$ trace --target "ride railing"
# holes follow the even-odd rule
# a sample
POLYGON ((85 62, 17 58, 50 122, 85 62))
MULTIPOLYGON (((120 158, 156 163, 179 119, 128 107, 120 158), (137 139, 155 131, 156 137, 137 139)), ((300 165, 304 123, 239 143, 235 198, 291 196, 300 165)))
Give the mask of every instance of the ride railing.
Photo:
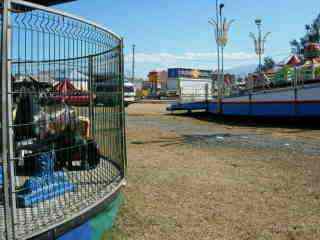
MULTIPOLYGON (((264 73, 266 72, 249 74, 248 75, 237 80, 226 82, 222 85, 222 94, 223 98, 229 98, 248 97, 268 93, 275 92, 287 92, 288 94, 278 99, 297 100, 299 96, 298 92, 303 93, 308 89, 320 85, 320 68, 311 64, 310 66, 290 67, 286 66, 281 69, 275 71, 271 73, 264 73), (290 95, 292 97, 287 97, 290 95)), ((313 95, 308 97, 317 98, 318 94, 312 93, 313 95)), ((214 98, 218 95, 217 91, 213 94, 214 98)))
POLYGON ((0 239, 27 239, 52 233, 52 238, 56 238, 68 230, 62 225, 74 226, 85 220, 97 207, 110 199, 119 189, 124 181, 126 165, 124 108, 123 103, 123 40, 108 30, 91 22, 53 9, 18 0, 5 0, 2 5, 1 24, 1 53, 2 65, 1 104, 2 118, 1 127, 2 153, 0 165, 0 239))

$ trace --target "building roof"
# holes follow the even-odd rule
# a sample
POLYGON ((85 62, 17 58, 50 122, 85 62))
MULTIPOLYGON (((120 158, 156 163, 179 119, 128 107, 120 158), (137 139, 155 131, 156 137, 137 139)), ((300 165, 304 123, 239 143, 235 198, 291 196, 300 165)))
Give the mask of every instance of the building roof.
POLYGON ((301 61, 297 55, 292 54, 290 55, 283 60, 276 65, 283 67, 282 66, 286 65, 295 66, 301 64, 301 61))
POLYGON ((295 66, 300 64, 301 62, 301 60, 295 55, 294 55, 287 61, 286 65, 288 65, 295 66))

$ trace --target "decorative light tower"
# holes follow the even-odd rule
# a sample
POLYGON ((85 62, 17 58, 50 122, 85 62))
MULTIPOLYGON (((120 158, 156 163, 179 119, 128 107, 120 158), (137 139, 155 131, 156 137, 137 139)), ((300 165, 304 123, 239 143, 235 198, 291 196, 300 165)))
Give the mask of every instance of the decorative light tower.
MULTIPOLYGON (((228 33, 231 25, 234 21, 235 20, 227 21, 227 20, 223 15, 223 9, 225 5, 224 4, 220 4, 219 5, 218 0, 216 0, 216 20, 212 19, 214 18, 209 19, 209 24, 210 24, 214 27, 215 31, 215 38, 217 46, 217 56, 218 68, 217 72, 218 94, 217 98, 218 104, 218 112, 221 113, 222 111, 222 102, 224 87, 224 49, 226 46, 228 42, 228 33)), ((212 89, 213 89, 214 83, 213 81, 212 85, 212 89)))
POLYGON ((254 41, 255 51, 259 58, 259 71, 260 75, 262 71, 262 56, 264 55, 265 49, 265 45, 267 38, 271 33, 272 32, 267 32, 262 38, 262 30, 261 28, 262 24, 262 20, 260 19, 256 19, 255 22, 256 26, 257 24, 258 32, 258 37, 257 37, 251 32, 249 35, 253 40, 254 41))

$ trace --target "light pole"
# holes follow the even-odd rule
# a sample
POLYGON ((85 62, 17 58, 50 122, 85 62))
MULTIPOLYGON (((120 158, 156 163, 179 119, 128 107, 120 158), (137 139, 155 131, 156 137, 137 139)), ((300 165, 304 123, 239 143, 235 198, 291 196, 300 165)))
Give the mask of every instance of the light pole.
POLYGON ((258 56, 259 60, 259 65, 258 67, 260 75, 262 72, 262 56, 264 55, 265 49, 265 45, 267 38, 271 33, 269 32, 262 36, 262 27, 261 29, 262 24, 262 20, 261 19, 257 19, 256 18, 255 23, 258 29, 258 37, 257 37, 252 33, 251 32, 249 36, 253 39, 254 42, 255 52, 258 56))
MULTIPOLYGON (((218 68, 217 72, 218 94, 217 98, 218 106, 217 111, 218 109, 218 113, 222 113, 222 103, 224 84, 224 48, 226 47, 228 40, 228 33, 230 26, 234 21, 235 20, 227 21, 227 19, 223 17, 223 9, 225 5, 223 4, 219 4, 218 0, 216 0, 216 20, 212 19, 214 18, 209 19, 209 24, 211 24, 215 29, 215 38, 217 46, 217 56, 218 68)), ((214 81, 213 79, 212 88, 212 93, 213 91, 214 81)))
POLYGON ((221 44, 220 42, 221 48, 221 78, 220 76, 221 82, 221 100, 222 102, 222 97, 223 99, 225 85, 224 80, 224 47, 226 46, 227 40, 225 41, 223 40, 224 36, 224 31, 223 33, 224 28, 224 24, 225 20, 223 20, 222 13, 223 7, 224 9, 224 4, 220 4, 219 9, 220 24, 221 32, 221 44))
POLYGON ((134 43, 132 46, 132 82, 134 82, 135 74, 135 49, 136 45, 134 43))
MULTIPOLYGON (((212 22, 211 23, 213 26, 216 25, 216 34, 217 52, 217 61, 218 65, 217 74, 217 79, 218 95, 218 99, 219 101, 220 91, 220 50, 219 39, 221 34, 220 31, 221 27, 220 26, 220 20, 218 12, 219 12, 219 0, 216 0, 216 23, 212 22)), ((212 92, 214 89, 213 90, 214 83, 212 83, 212 84, 212 92)))
POLYGON ((262 40, 261 35, 262 37, 261 26, 262 22, 261 19, 257 19, 256 18, 255 23, 257 26, 258 30, 259 48, 258 52, 259 60, 259 71, 261 74, 262 68, 262 56, 264 49, 262 47, 262 42, 261 42, 262 40))

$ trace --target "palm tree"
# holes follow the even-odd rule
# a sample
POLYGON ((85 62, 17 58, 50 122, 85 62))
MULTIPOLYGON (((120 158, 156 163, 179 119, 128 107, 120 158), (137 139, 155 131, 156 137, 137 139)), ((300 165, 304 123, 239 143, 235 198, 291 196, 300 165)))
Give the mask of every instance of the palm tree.
POLYGON ((319 14, 312 24, 306 24, 305 27, 306 33, 304 37, 303 37, 298 40, 292 40, 290 43, 293 53, 295 53, 299 55, 303 55, 304 51, 305 45, 310 42, 315 43, 320 43, 320 14, 319 14))
POLYGON ((291 41, 290 44, 292 48, 292 52, 295 54, 301 55, 299 54, 301 54, 301 50, 302 48, 300 44, 300 42, 299 42, 295 39, 291 41))
POLYGON ((315 21, 312 25, 312 42, 319 43, 320 41, 320 24, 319 24, 315 21))

